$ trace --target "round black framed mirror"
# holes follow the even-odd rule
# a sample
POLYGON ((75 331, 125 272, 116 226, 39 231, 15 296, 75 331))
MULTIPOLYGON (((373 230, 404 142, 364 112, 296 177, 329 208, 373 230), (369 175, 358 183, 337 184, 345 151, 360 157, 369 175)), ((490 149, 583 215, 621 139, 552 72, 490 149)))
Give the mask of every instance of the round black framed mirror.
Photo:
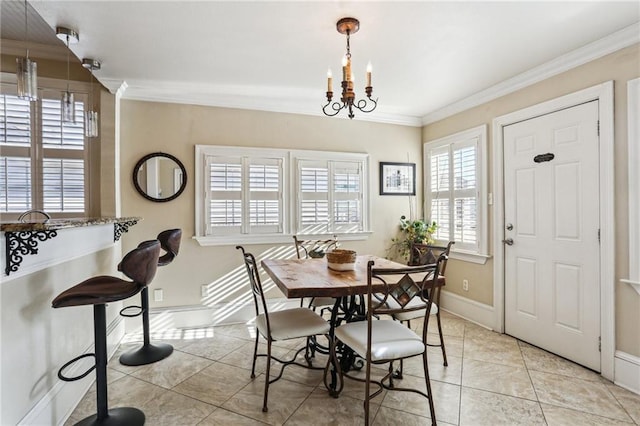
POLYGON ((133 172, 133 182, 136 189, 143 197, 151 201, 158 202, 165 202, 170 201, 176 198, 184 191, 187 181, 187 174, 184 165, 175 157, 169 154, 160 152, 156 152, 147 155, 140 159, 135 166, 133 172))

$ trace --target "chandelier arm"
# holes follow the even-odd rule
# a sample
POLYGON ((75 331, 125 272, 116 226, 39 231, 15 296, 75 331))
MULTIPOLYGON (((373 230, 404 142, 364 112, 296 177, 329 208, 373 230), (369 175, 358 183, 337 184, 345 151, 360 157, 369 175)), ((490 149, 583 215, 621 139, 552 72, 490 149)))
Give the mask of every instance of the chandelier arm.
POLYGON ((361 99, 356 102, 354 106, 359 110, 364 113, 368 113, 371 112, 376 109, 378 99, 376 98, 375 100, 371 98, 367 98, 369 99, 361 99), (371 107, 366 107, 370 104, 369 103, 373 104, 373 106, 371 107))
POLYGON ((323 113, 328 116, 336 116, 342 109, 346 107, 347 106, 337 101, 333 102, 329 101, 328 103, 323 106, 323 113), (332 108, 333 112, 327 112, 327 108, 330 104, 332 108))

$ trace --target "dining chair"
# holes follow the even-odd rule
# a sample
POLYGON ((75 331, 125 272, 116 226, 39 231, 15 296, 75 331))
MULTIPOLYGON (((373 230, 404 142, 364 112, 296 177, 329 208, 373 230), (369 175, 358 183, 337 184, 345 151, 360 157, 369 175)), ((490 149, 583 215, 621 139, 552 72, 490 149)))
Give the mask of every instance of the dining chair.
POLYGON ((365 398, 364 403, 365 425, 369 425, 369 415, 370 401, 384 389, 417 393, 428 399, 432 425, 437 424, 427 362, 427 344, 428 324, 433 303, 443 284, 438 278, 440 269, 448 257, 442 253, 434 264, 388 269, 375 267, 374 261, 369 261, 367 268, 367 320, 342 324, 335 329, 334 338, 330 342, 331 356, 325 370, 325 383, 331 367, 337 369, 340 379, 336 391, 338 395, 344 385, 344 377, 365 383, 365 398), (394 361, 402 360, 421 355, 423 364, 426 392, 419 389, 398 387, 394 382, 394 361), (337 353, 339 342, 347 346, 365 360, 365 379, 351 375, 342 368, 337 353), (423 327, 421 336, 408 327, 395 320, 385 318, 403 311, 423 311, 423 327), (380 380, 372 380, 371 373, 372 365, 388 364, 388 371, 380 380), (409 308, 409 303, 416 298, 419 303, 409 308), (375 392, 371 392, 371 384, 377 385, 375 392))
MULTIPOLYGON (((426 265, 435 263, 439 255, 444 254, 445 258, 439 270, 439 275, 444 279, 447 263, 451 247, 455 242, 451 241, 445 246, 439 246, 427 244, 415 243, 412 244, 410 258, 408 265, 413 266, 426 265)), ((428 344, 428 346, 437 347, 441 347, 443 358, 443 365, 448 366, 439 307, 440 305, 440 291, 436 293, 437 299, 432 300, 433 304, 430 314, 436 316, 439 336, 439 344, 428 344)), ((411 327, 411 320, 423 317, 424 312, 420 310, 407 310, 399 312, 393 318, 401 322, 406 322, 408 327, 411 327)), ((396 374, 397 378, 402 378, 402 361, 400 367, 396 374)), ((418 303, 418 300, 411 302, 414 304, 418 303)), ((390 300, 390 304, 393 304, 393 300, 390 300)), ((443 286, 447 283, 445 279, 443 286)), ((398 308, 395 304, 393 307, 398 308)))
MULTIPOLYGON (((323 258, 328 251, 338 248, 339 244, 335 235, 334 235, 332 239, 321 240, 323 239, 300 240, 295 234, 293 237, 296 250, 297 259, 323 258)), ((329 309, 334 306, 336 301, 335 298, 327 297, 313 297, 309 302, 307 306, 314 310, 320 308, 322 314, 325 309, 329 309)), ((302 298, 300 307, 304 306, 304 298, 302 298)))
POLYGON ((301 307, 272 312, 269 312, 267 306, 256 260, 253 254, 246 252, 242 246, 235 247, 242 252, 253 296, 254 305, 256 314, 255 323, 257 330, 254 349, 251 378, 255 378, 255 367, 258 356, 267 356, 263 406, 262 411, 267 412, 268 393, 269 385, 280 379, 286 366, 293 364, 310 369, 323 370, 325 367, 313 367, 310 352, 310 337, 320 335, 328 336, 330 324, 309 308, 301 307), (272 355, 272 342, 293 339, 306 338, 306 344, 296 352, 291 360, 282 360, 272 355), (271 359, 279 362, 282 366, 278 375, 270 380, 271 359), (258 354, 258 343, 260 335, 267 341, 267 354, 258 354), (306 365, 296 361, 297 357, 304 349, 306 365))

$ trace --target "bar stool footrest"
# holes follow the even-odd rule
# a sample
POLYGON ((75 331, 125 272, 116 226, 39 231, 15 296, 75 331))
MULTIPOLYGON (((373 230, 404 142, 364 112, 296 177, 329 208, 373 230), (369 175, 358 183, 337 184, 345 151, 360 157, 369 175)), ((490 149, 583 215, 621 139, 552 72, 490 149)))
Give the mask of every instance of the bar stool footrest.
POLYGON ((173 346, 163 343, 155 343, 141 346, 140 348, 130 351, 121 355, 119 359, 120 363, 124 365, 131 366, 147 365, 161 360, 169 356, 173 351, 173 346))
POLYGON ((91 426, 95 425, 106 426, 142 426, 145 422, 145 415, 141 410, 130 407, 119 407, 117 408, 109 409, 107 417, 99 420, 97 414, 88 417, 75 424, 75 426, 91 426))
POLYGON ((139 316, 143 314, 144 313, 144 309, 140 306, 136 305, 132 305, 124 307, 120 310, 119 315, 125 317, 130 317, 130 318, 139 316), (126 313, 127 310, 133 310, 131 309, 135 309, 139 310, 134 313, 130 314, 126 313))
POLYGON ((89 374, 96 369, 96 364, 93 365, 87 370, 83 373, 77 376, 73 377, 68 377, 63 375, 63 370, 83 358, 92 357, 96 359, 95 353, 86 353, 88 354, 83 354, 69 361, 62 366, 58 371, 57 375, 60 380, 67 382, 71 382, 79 380, 85 377, 89 374))

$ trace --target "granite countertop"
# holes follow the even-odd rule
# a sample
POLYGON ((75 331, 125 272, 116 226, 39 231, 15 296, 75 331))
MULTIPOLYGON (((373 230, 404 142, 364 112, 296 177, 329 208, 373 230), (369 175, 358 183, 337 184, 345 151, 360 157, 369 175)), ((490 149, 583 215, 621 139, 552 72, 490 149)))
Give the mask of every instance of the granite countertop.
POLYGON ((36 231, 56 230, 68 228, 92 226, 119 223, 130 223, 134 224, 141 220, 141 217, 99 217, 97 218, 79 218, 57 219, 53 219, 24 222, 0 222, 0 231, 5 232, 36 231))

